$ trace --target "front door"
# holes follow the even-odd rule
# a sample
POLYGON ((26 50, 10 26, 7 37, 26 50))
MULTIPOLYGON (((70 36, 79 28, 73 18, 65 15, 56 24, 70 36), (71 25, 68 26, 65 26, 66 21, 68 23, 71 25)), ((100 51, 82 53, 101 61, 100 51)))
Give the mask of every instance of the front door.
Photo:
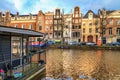
POLYGON ((88 37, 88 42, 93 42, 93 37, 94 36, 90 35, 88 37))

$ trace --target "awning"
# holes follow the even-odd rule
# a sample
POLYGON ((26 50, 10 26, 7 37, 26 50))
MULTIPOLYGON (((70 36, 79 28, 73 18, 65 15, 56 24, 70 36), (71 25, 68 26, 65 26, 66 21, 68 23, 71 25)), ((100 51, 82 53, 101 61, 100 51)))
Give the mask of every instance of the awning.
POLYGON ((31 30, 18 28, 11 27, 5 26, 0 26, 0 34, 4 34, 9 35, 9 33, 12 35, 23 35, 31 37, 43 37, 45 35, 43 33, 31 30))

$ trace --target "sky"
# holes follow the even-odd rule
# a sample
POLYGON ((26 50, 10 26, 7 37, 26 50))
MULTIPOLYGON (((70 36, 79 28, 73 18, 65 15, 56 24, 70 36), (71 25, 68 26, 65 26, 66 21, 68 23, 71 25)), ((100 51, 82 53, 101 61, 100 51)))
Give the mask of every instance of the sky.
POLYGON ((43 12, 54 11, 56 7, 57 8, 62 8, 60 9, 64 10, 64 13, 70 13, 71 11, 72 10, 73 10, 75 6, 79 6, 82 13, 83 14, 87 14, 85 13, 89 10, 93 10, 96 14, 98 10, 99 9, 106 8, 108 10, 120 10, 120 0, 0 0, 0 11, 4 12, 3 13, 8 10, 12 13, 15 14, 17 13, 15 12, 19 12, 19 14, 27 14, 31 13, 33 14, 37 14, 39 10, 42 10, 43 12))

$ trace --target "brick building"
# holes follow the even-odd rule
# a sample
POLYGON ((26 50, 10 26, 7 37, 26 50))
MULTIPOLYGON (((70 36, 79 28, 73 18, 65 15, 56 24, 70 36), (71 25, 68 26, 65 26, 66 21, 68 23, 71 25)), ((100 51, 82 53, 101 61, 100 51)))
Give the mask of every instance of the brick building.
POLYGON ((62 21, 63 17, 61 10, 62 9, 57 8, 56 10, 55 8, 54 16, 53 29, 53 36, 54 40, 62 40, 63 38, 63 24, 62 22, 63 20, 62 21))
POLYGON ((80 42, 81 40, 81 31, 82 17, 82 12, 81 14, 80 9, 77 5, 74 9, 74 11, 72 15, 73 15, 72 18, 72 41, 75 41, 80 42))
POLYGON ((46 12, 45 15, 45 29, 46 39, 48 40, 52 40, 53 36, 53 21, 54 13, 52 12, 46 12))
POLYGON ((68 42, 67 43, 71 41, 72 31, 72 14, 65 14, 63 17, 64 23, 63 30, 63 34, 64 42, 68 42))
POLYGON ((4 15, 0 10, 0 25, 2 25, 9 26, 11 21, 11 19, 12 13, 11 15, 9 11, 4 12, 6 13, 4 15))
POLYGON ((120 10, 116 10, 108 11, 104 9, 103 10, 99 10, 100 20, 101 18, 101 24, 102 22, 101 26, 103 29, 104 30, 100 29, 103 31, 103 42, 106 43, 116 42, 120 42, 120 10))
MULTIPOLYGON (((96 14, 91 10, 88 11, 84 17, 82 17, 82 14, 79 7, 77 6, 75 6, 73 11, 72 13, 66 14, 63 13, 60 8, 55 9, 55 11, 53 12, 47 12, 43 13, 40 9, 37 14, 30 14, 32 13, 25 15, 19 15, 18 11, 16 14, 12 14, 8 11, 7 11, 3 14, 0 10, 0 25, 9 26, 17 28, 31 29, 36 31, 45 33, 46 35, 45 39, 50 40, 59 40, 67 42, 71 41, 75 41, 79 42, 82 41, 89 42, 94 41, 92 42, 97 42, 97 39, 101 37, 103 39, 103 43, 107 43, 116 42, 116 41, 120 42, 120 21, 120 11, 118 10, 110 11, 104 10, 106 9, 100 10, 99 9, 98 14, 96 14)), ((34 41, 37 41, 37 39, 34 39, 34 41)), ((31 40, 33 40, 32 38, 31 40)))

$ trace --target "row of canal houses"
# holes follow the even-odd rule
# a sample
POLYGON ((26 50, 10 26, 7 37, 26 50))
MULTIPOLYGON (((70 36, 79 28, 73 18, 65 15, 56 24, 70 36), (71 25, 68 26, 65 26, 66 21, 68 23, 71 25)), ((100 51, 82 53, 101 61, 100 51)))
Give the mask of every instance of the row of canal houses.
MULTIPOLYGON (((16 14, 11 14, 8 10, 4 15, 1 11, 0 14, 0 25, 13 26, 11 27, 20 28, 29 29, 34 30, 40 32, 42 32, 46 34, 45 39, 50 40, 60 40, 66 42, 74 41, 81 42, 96 42, 97 44, 98 39, 102 38, 103 39, 103 43, 107 43, 116 42, 116 41, 120 42, 120 10, 113 10, 99 9, 97 14, 96 14, 91 10, 89 10, 86 14, 82 15, 84 14, 80 11, 80 8, 81 7, 77 6, 68 14, 64 14, 64 10, 63 10, 59 8, 56 9, 52 12, 47 12, 43 13, 40 9, 37 14, 31 14, 31 13, 27 15, 19 15, 18 11, 16 14)), ((31 38, 31 40, 36 41, 37 41, 37 38, 31 38)))

